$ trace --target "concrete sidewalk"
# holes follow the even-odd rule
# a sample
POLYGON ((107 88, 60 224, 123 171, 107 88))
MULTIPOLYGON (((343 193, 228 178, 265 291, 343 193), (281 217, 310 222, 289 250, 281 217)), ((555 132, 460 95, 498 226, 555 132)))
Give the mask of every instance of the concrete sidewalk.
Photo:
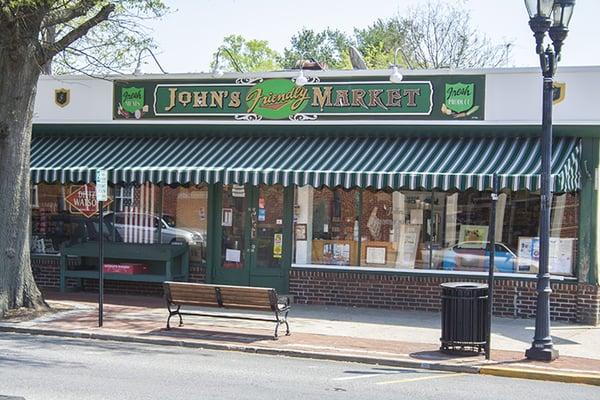
MULTIPOLYGON (((451 356, 439 353, 440 315, 433 313, 341 307, 294 305, 289 317, 292 334, 272 341, 273 323, 201 317, 184 317, 184 326, 165 331, 166 311, 162 298, 106 295, 104 326, 98 329, 97 295, 90 293, 61 294, 52 292, 45 295, 49 302, 57 311, 29 321, 7 320, 0 322, 0 330, 17 332, 126 341, 254 352, 302 357, 319 358, 446 370, 587 383, 600 385, 600 327, 557 323, 553 324, 553 337, 561 356, 553 363, 528 362, 523 356, 533 337, 534 320, 497 318, 493 319, 492 362, 488 362, 481 356, 469 357, 451 356)), ((173 326, 177 326, 175 317, 173 326)))

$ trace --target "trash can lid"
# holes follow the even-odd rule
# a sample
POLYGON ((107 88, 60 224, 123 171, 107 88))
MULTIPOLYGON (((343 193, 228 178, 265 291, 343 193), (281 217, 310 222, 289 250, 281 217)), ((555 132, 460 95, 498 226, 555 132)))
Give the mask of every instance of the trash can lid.
POLYGON ((472 282, 448 282, 440 285, 441 287, 453 289, 470 290, 487 289, 488 285, 487 284, 472 282))

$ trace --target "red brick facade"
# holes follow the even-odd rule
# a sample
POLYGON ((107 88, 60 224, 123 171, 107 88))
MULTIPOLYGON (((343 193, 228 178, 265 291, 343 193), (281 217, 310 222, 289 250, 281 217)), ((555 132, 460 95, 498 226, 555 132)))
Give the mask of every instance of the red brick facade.
MULTIPOLYGON (((460 281, 485 282, 479 279, 459 278, 436 276, 421 276, 380 273, 374 273, 304 269, 293 269, 290 273, 289 289, 296 303, 307 304, 358 306, 423 311, 440 311, 440 284, 445 282, 460 281)), ((554 320, 589 323, 596 324, 600 323, 600 290, 596 286, 574 283, 552 283, 551 314, 554 320)), ((536 280, 497 279, 495 287, 494 314, 502 317, 531 318, 535 317, 536 291, 536 280)))
MULTIPOLYGON (((43 289, 59 289, 60 266, 58 257, 38 257, 32 256, 32 267, 35 280, 39 287, 43 289)), ((162 284, 158 283, 135 282, 125 281, 105 280, 105 293, 111 293, 129 295, 150 295, 163 296, 162 284)), ((191 282, 202 283, 206 281, 206 268, 202 265, 190 263, 189 280, 191 282)), ((97 280, 83 279, 83 286, 84 290, 97 291, 97 280)), ((71 287, 75 286, 75 280, 69 279, 67 282, 67 286, 71 287)))
MULTIPOLYGON (((356 306, 436 312, 440 310, 440 283, 455 281, 483 282, 484 280, 438 276, 420 276, 370 272, 329 271, 309 269, 291 269, 290 274, 289 291, 296 303, 305 304, 356 306)), ((551 315, 554 320, 595 324, 600 324, 600 288, 593 285, 573 282, 552 284, 551 315)), ((536 280, 497 279, 495 287, 494 314, 502 317, 523 318, 533 318, 535 314, 536 280)), ((36 281, 41 288, 59 289, 59 258, 39 257, 32 257, 33 270, 36 281)), ((106 293, 162 296, 162 285, 157 283, 130 282, 106 280, 105 285, 106 293)), ((196 264, 190 264, 190 282, 206 282, 206 267, 196 264)), ((84 290, 97 291, 97 280, 84 280, 84 290)), ((70 282, 70 287, 76 282, 70 282)))

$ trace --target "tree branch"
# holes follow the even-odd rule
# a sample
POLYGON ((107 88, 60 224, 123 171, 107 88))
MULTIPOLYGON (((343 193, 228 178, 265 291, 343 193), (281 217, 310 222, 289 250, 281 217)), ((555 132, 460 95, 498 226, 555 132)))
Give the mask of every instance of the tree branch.
POLYGON ((106 5, 95 15, 68 33, 64 35, 61 39, 54 43, 43 46, 42 51, 38 55, 38 61, 40 65, 43 65, 50 60, 57 54, 62 51, 75 41, 86 35, 88 31, 100 23, 108 19, 109 15, 114 11, 115 5, 111 3, 106 5))
POLYGON ((46 28, 60 24, 65 23, 74 19, 85 15, 93 8, 96 2, 93 0, 81 0, 78 4, 70 8, 68 8, 57 10, 49 14, 44 19, 42 23, 42 28, 46 28))

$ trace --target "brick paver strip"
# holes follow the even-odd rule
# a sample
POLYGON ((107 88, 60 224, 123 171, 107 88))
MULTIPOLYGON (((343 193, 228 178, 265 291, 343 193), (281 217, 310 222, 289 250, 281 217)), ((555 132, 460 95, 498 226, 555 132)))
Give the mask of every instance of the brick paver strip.
POLYGON ((379 357, 393 359, 410 359, 426 363, 445 363, 470 366, 492 365, 496 367, 519 368, 553 372, 576 372, 590 374, 600 374, 600 360, 563 356, 551 363, 527 361, 521 352, 492 350, 492 363, 485 362, 483 356, 467 357, 455 357, 440 353, 436 344, 422 344, 393 340, 370 339, 309 333, 294 333, 292 320, 292 336, 281 336, 279 340, 272 340, 271 325, 264 329, 245 327, 243 323, 211 319, 185 319, 185 326, 175 328, 169 331, 164 330, 166 315, 163 299, 153 297, 143 298, 124 296, 107 296, 105 308, 106 314, 103 328, 97 328, 97 311, 95 307, 96 295, 92 293, 58 294, 48 293, 47 298, 78 305, 73 311, 47 315, 45 318, 13 325, 29 328, 67 332, 127 336, 179 342, 223 344, 286 351, 304 351, 316 353, 341 354, 359 357, 379 357))

